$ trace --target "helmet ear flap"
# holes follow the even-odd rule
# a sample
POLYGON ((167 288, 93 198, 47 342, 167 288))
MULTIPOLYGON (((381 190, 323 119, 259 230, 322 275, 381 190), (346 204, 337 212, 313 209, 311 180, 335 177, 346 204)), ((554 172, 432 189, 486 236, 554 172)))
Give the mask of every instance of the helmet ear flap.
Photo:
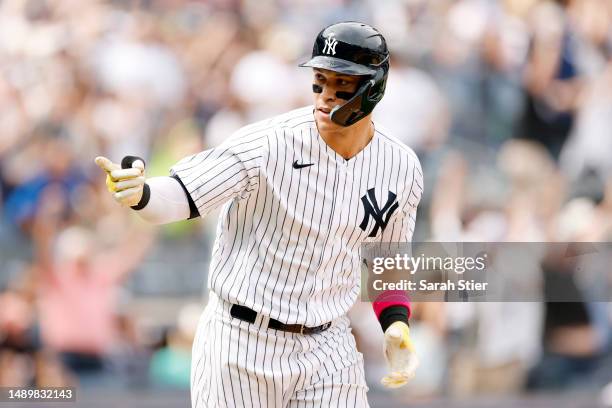
POLYGON ((373 79, 368 79, 361 84, 353 96, 343 105, 337 106, 331 111, 330 116, 332 121, 342 126, 349 126, 355 123, 364 117, 372 111, 373 106, 369 101, 368 96, 374 83, 373 79))

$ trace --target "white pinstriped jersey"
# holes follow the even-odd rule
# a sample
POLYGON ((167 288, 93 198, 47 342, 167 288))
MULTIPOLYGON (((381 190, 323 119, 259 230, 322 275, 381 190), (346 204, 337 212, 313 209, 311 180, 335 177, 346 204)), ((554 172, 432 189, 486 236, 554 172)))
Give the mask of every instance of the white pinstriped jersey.
POLYGON ((367 146, 353 158, 346 160, 329 147, 318 133, 311 105, 242 128, 221 145, 181 160, 171 169, 182 181, 203 216, 214 208, 224 204, 218 225, 208 281, 209 288, 226 301, 240 304, 285 323, 317 326, 345 314, 355 302, 360 290, 360 244, 367 241, 400 242, 410 241, 414 230, 416 211, 423 189, 423 178, 419 161, 414 152, 375 124, 375 135, 367 146))

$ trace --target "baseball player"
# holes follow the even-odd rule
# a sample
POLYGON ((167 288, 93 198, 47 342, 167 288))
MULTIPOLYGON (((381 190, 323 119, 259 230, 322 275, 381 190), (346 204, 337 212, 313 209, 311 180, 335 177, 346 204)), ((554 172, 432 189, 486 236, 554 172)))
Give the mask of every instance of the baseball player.
MULTIPOLYGON (((364 242, 410 242, 414 228, 416 211, 423 189, 422 169, 414 152, 371 121, 371 112, 383 96, 389 68, 389 55, 385 40, 378 30, 359 22, 342 22, 323 29, 316 38, 311 59, 300 66, 312 68, 314 105, 299 109, 242 128, 219 146, 185 158, 173 166, 168 177, 145 178, 144 161, 128 155, 120 166, 101 156, 95 161, 107 174, 107 186, 118 202, 135 210, 144 219, 157 225, 202 216, 222 205, 209 273, 209 301, 200 320, 193 347, 191 389, 192 407, 273 407, 324 406, 368 407, 362 354, 357 351, 346 314, 360 294, 360 244, 364 242)), ((409 304, 404 293, 385 292, 372 304, 385 334, 384 348, 390 372, 381 382, 388 387, 402 386, 413 376, 418 362, 409 336, 409 304)))

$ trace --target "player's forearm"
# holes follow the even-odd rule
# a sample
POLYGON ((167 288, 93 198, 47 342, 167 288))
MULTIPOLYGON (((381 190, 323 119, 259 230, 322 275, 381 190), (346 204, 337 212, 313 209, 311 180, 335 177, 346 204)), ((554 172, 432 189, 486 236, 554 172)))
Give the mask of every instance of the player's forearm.
POLYGON ((144 194, 139 206, 132 207, 141 218, 150 223, 158 225, 181 221, 190 218, 190 207, 188 199, 184 190, 179 181, 172 177, 153 177, 146 180, 150 193, 148 199, 144 194))

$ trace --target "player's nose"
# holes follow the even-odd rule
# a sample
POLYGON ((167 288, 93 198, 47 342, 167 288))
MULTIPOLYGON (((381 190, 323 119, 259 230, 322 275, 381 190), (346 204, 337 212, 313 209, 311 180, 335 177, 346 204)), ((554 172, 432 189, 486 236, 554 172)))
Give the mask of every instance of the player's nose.
POLYGON ((324 101, 328 102, 329 101, 334 101, 336 98, 336 90, 328 85, 324 85, 321 94, 320 94, 324 101))

